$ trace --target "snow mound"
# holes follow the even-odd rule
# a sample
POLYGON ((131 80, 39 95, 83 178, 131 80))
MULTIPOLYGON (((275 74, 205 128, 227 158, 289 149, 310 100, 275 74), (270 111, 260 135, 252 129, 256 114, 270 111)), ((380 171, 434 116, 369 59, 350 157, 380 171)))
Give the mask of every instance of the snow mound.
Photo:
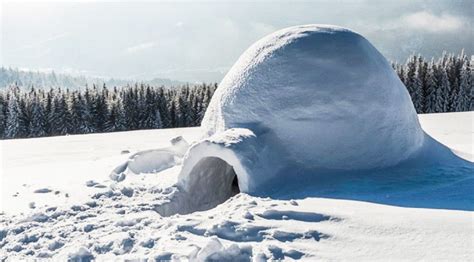
POLYGON ((334 169, 362 169, 391 166, 409 157, 422 146, 424 135, 418 121, 416 113, 406 89, 387 61, 363 36, 344 28, 325 25, 303 25, 280 30, 258 41, 244 52, 222 81, 212 99, 203 121, 202 126, 207 136, 222 132, 230 128, 248 128, 258 136, 265 134, 270 146, 284 150, 285 160, 299 163, 306 167, 312 167, 334 169))
POLYGON ((205 247, 199 250, 196 254, 192 254, 189 261, 243 261, 251 261, 252 257, 252 247, 248 246, 241 248, 238 245, 234 244, 227 248, 224 247, 218 239, 214 237, 209 241, 205 247))
POLYGON ((128 174, 156 173, 180 164, 183 157, 189 146, 188 142, 183 137, 179 136, 170 140, 172 146, 165 148, 141 151, 134 154, 124 163, 116 167, 109 176, 113 181, 120 182, 124 180, 128 174))
POLYGON ((199 202, 208 207, 222 202, 232 194, 233 185, 238 184, 236 191, 268 195, 282 186, 303 181, 318 181, 313 177, 328 172, 338 176, 348 171, 377 169, 394 166, 403 161, 413 159, 426 151, 427 138, 422 130, 408 92, 386 59, 362 36, 348 29, 325 25, 303 25, 280 30, 258 41, 244 52, 219 85, 204 116, 201 128, 204 133, 204 139, 190 147, 183 161, 183 168, 179 176, 179 191, 193 196, 190 206, 200 211, 199 202), (217 193, 201 190, 208 186, 216 189, 217 193))

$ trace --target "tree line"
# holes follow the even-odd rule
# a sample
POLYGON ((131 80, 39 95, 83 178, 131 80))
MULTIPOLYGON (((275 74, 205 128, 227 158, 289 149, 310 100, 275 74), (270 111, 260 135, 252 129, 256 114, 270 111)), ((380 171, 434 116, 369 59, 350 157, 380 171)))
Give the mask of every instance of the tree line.
POLYGON ((417 113, 461 112, 474 110, 473 65, 474 61, 471 55, 470 59, 463 51, 460 55, 449 54, 445 53, 436 61, 432 59, 428 61, 420 55, 412 55, 405 64, 393 63, 393 67, 408 90, 417 113))
POLYGON ((81 134, 146 129, 186 127, 199 125, 203 117, 205 111, 218 84, 204 84, 192 86, 186 85, 174 88, 158 87, 142 84, 137 84, 120 88, 115 87, 110 90, 105 84, 101 88, 93 85, 91 88, 87 87, 82 91, 57 88, 48 90, 32 88, 26 91, 15 85, 0 93, 0 137, 5 139, 50 136, 72 134, 81 134))
MULTIPOLYGON (((4 139, 107 132, 147 129, 199 126, 212 96, 218 84, 185 85, 174 87, 155 86, 139 83, 119 88, 115 87, 109 89, 105 84, 99 87, 95 85, 81 90, 72 90, 61 88, 52 88, 48 90, 41 88, 24 89, 15 84, 0 92, 0 137, 4 139)), ((463 53, 457 56, 445 53, 436 61, 432 58, 430 62, 418 55, 412 55, 405 64, 393 63, 393 67, 407 88, 418 113, 457 112, 474 110, 473 60, 463 53)))

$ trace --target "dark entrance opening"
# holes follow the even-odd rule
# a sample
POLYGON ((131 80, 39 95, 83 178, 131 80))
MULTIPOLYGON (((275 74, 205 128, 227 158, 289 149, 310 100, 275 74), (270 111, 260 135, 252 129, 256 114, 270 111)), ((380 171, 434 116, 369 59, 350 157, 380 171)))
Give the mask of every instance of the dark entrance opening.
POLYGON ((210 209, 224 202, 231 197, 241 192, 240 191, 238 178, 232 166, 220 158, 216 157, 207 157, 200 160, 191 171, 187 193, 189 198, 191 212, 210 209))

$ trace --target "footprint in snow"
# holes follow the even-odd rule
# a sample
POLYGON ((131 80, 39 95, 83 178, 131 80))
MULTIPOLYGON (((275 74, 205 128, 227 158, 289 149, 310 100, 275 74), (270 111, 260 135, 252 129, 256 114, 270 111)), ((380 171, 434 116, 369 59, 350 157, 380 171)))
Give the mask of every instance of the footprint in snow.
POLYGON ((284 260, 286 256, 287 257, 291 258, 296 260, 301 258, 305 254, 299 251, 292 249, 287 251, 283 251, 283 249, 279 247, 272 245, 271 244, 268 248, 268 249, 272 255, 272 259, 275 260, 284 260))
POLYGON ((319 242, 322 239, 326 239, 330 237, 329 235, 315 231, 314 230, 308 231, 302 234, 303 233, 284 232, 286 231, 275 230, 272 235, 273 238, 281 242, 292 242, 297 239, 313 239, 319 242))
POLYGON ((48 193, 52 192, 52 190, 48 188, 42 188, 38 189, 34 190, 33 194, 34 193, 48 193))
POLYGON ((271 210, 267 210, 260 214, 256 214, 259 216, 266 219, 275 220, 296 220, 306 222, 319 222, 336 219, 332 217, 327 215, 317 213, 307 212, 289 211, 271 210))

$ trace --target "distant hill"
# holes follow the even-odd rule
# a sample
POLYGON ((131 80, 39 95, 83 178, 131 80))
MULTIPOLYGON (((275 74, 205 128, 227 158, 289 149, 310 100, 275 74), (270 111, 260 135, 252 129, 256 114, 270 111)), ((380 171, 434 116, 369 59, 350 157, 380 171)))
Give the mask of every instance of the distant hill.
POLYGON ((156 86, 177 86, 186 84, 186 82, 168 79, 156 78, 149 80, 123 79, 106 78, 79 76, 75 76, 67 74, 51 72, 27 71, 12 68, 0 67, 0 89, 16 83, 19 87, 28 88, 32 86, 39 88, 55 88, 57 87, 73 89, 82 89, 87 85, 92 86, 93 84, 100 85, 106 84, 108 87, 119 86, 118 87, 139 82, 156 86))

